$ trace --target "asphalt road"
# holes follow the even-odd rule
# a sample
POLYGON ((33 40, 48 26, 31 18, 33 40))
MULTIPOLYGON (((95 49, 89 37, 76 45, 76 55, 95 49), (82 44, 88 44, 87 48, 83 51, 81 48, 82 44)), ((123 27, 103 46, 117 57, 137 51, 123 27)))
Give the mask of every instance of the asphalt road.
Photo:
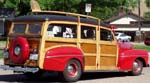
MULTIPOLYGON (((76 83, 150 83, 150 67, 146 67, 145 69, 144 67, 142 74, 138 76, 130 76, 126 73, 120 72, 104 72, 88 73, 84 73, 80 80, 76 83)), ((53 73, 54 74, 48 73, 46 73, 42 78, 38 79, 27 79, 23 74, 13 73, 12 71, 8 71, 2 70, 0 68, 0 83, 60 83, 62 80, 59 78, 58 78, 57 74, 53 73)), ((0 60, 0 65, 3 64, 2 60, 0 60)))
MULTIPOLYGON (((145 68, 144 67, 143 72, 140 76, 127 76, 129 75, 125 73, 115 72, 108 72, 92 73, 84 73, 82 77, 77 83, 150 83, 150 68, 145 68)), ((0 83, 60 83, 62 79, 58 78, 57 74, 46 73, 42 78, 38 79, 34 79, 30 80, 26 78, 23 74, 18 74, 14 73, 11 71, 5 71, 0 69, 0 83)))

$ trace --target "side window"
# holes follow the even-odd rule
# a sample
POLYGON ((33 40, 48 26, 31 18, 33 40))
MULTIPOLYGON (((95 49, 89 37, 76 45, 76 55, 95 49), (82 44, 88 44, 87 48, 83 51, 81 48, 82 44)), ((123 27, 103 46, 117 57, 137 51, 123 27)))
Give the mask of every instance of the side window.
POLYGON ((81 26, 81 38, 84 39, 89 39, 96 40, 96 28, 87 26, 81 26))
POLYGON ((50 24, 48 27, 46 35, 50 37, 57 37, 70 38, 77 38, 77 30, 76 32, 77 28, 77 25, 73 25, 63 24, 50 24))
POLYGON ((100 29, 100 39, 104 41, 110 41, 114 40, 113 35, 112 37, 111 31, 104 29, 100 29))

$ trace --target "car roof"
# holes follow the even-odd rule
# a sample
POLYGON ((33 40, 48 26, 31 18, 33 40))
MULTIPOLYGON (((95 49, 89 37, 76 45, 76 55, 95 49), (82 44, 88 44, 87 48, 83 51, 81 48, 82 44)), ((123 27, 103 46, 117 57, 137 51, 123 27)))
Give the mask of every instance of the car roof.
MULTIPOLYGON (((78 22, 78 18, 74 16, 70 16, 56 15, 28 15, 24 16, 21 16, 10 19, 8 19, 9 21, 16 22, 37 22, 52 21, 67 21, 78 22)), ((80 22, 83 23, 85 23, 97 25, 99 24, 98 21, 99 20, 87 18, 80 18, 80 22)), ((100 21, 100 24, 101 26, 110 27, 110 25, 102 21, 100 21)))

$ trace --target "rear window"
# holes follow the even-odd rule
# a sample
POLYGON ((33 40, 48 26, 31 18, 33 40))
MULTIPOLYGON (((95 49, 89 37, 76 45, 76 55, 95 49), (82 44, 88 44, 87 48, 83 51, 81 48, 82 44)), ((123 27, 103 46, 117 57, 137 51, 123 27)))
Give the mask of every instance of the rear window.
POLYGON ((29 26, 28 33, 33 34, 39 34, 41 31, 41 24, 29 24, 29 26))
POLYGON ((13 33, 20 34, 25 34, 23 33, 30 34, 40 34, 41 32, 41 30, 42 24, 38 23, 40 24, 37 23, 33 23, 35 24, 14 24, 13 33))
POLYGON ((17 33, 22 34, 20 33, 25 33, 26 25, 27 24, 15 24, 13 29, 13 33, 17 33))

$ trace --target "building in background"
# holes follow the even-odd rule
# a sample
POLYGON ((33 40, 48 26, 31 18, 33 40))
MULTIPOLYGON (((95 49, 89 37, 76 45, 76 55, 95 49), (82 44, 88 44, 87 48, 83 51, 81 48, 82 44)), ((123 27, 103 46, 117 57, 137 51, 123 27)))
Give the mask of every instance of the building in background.
POLYGON ((11 23, 6 20, 7 19, 14 18, 15 14, 15 10, 12 8, 0 8, 0 38, 2 38, 8 34, 8 28, 7 30, 8 23, 11 23))
MULTIPOLYGON (((137 31, 139 30, 138 23, 139 16, 133 13, 129 12, 130 13, 121 12, 116 16, 106 20, 105 22, 106 22, 117 27, 117 28, 114 29, 114 31, 118 32, 122 32, 126 33, 126 34, 131 36, 132 37, 131 41, 138 41, 139 38, 138 37, 136 34, 137 31)), ((148 21, 142 17, 140 17, 141 21, 140 23, 141 23, 142 38, 142 40, 144 40, 146 36, 150 33, 150 21, 148 21)))

